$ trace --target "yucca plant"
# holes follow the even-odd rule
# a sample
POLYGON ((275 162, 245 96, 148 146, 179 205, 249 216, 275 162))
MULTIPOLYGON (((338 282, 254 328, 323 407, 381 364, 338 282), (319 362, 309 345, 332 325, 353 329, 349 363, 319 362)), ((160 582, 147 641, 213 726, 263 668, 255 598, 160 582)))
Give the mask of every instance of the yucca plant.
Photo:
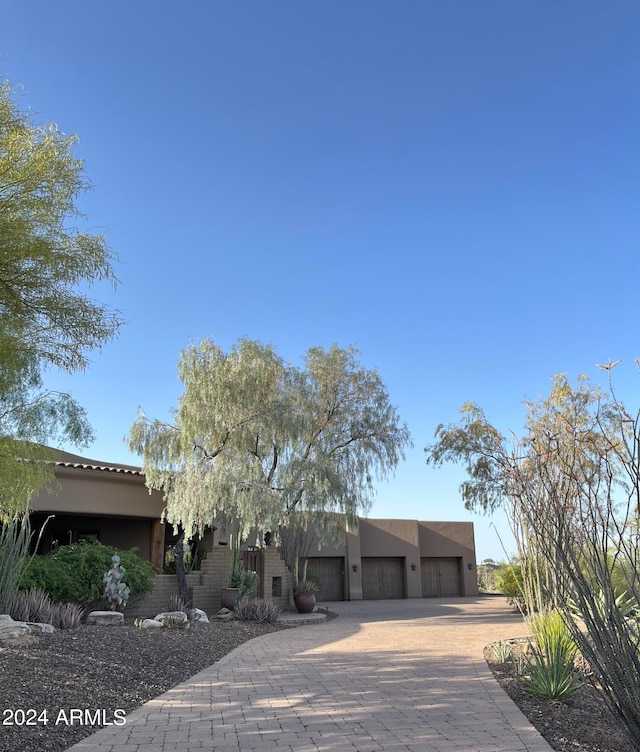
POLYGON ((533 637, 529 652, 525 657, 523 665, 524 672, 521 679, 525 689, 529 692, 549 700, 563 701, 574 695, 583 684, 581 677, 575 666, 577 648, 560 614, 555 611, 541 612, 530 619, 529 624, 533 637))
POLYGON ((167 605, 168 611, 177 611, 186 612, 186 605, 184 600, 178 592, 175 592, 170 594, 167 600, 167 605))

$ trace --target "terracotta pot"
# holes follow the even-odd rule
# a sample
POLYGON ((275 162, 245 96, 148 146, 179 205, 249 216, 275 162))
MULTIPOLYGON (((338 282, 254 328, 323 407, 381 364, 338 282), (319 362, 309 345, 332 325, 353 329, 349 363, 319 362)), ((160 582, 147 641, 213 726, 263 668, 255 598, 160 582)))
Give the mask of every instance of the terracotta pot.
POLYGON ((223 588, 221 594, 221 600, 222 606, 230 610, 234 610, 238 597, 238 588, 223 588))
POLYGON ((296 593, 294 596, 294 600, 298 613, 304 614, 313 612, 316 602, 316 598, 315 594, 307 593, 296 593))

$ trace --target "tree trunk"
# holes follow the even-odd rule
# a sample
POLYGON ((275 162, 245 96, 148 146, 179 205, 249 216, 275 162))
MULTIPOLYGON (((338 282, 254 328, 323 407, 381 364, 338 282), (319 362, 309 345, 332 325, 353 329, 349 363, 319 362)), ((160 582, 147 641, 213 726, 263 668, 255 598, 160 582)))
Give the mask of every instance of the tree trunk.
POLYGON ((179 594, 185 605, 185 610, 190 608, 191 606, 186 578, 186 574, 184 562, 184 539, 185 537, 184 530, 181 529, 177 540, 173 550, 174 551, 176 574, 179 594))

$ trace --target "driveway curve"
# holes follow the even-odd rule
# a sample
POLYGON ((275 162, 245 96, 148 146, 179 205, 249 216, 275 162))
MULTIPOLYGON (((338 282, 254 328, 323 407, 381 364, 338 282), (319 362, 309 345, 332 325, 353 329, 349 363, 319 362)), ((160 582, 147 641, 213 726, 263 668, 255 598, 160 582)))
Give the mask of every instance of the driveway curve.
POLYGON ((550 752, 551 748, 497 684, 483 659, 483 647, 492 641, 522 636, 525 626, 500 597, 323 603, 340 617, 318 626, 304 626, 262 636, 234 650, 215 664, 128 715, 125 726, 104 728, 71 748, 72 752, 186 752, 191 750, 301 752, 550 752))

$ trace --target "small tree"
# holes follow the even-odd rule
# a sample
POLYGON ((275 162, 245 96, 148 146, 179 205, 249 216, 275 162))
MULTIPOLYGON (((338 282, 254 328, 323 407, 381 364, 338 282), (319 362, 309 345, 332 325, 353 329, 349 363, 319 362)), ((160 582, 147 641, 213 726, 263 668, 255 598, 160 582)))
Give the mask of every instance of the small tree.
POLYGON ((179 373, 185 388, 171 424, 149 420, 140 412, 128 436, 130 449, 142 455, 147 487, 163 490, 168 521, 183 528, 188 538, 201 533, 218 519, 238 519, 242 536, 252 528, 276 531, 301 518, 296 515, 333 512, 352 518, 370 505, 376 478, 386 477, 403 457, 404 448, 409 442, 409 431, 399 420, 377 371, 362 368, 354 348, 312 348, 306 355, 304 369, 287 364, 270 347, 251 340, 242 340, 227 354, 210 339, 185 349, 179 362, 179 373))
POLYGON ((50 365, 72 374, 87 365, 87 353, 112 339, 122 322, 119 313, 96 301, 83 289, 101 280, 116 285, 111 263, 116 259, 101 235, 88 234, 73 226, 80 215, 76 205, 77 194, 90 188, 82 161, 72 154, 77 138, 65 135, 54 125, 37 126, 30 115, 22 112, 8 82, 0 84, 0 516, 24 512, 32 495, 54 477, 51 468, 41 460, 49 458, 38 445, 61 437, 82 445, 92 438, 84 410, 68 395, 44 389, 42 371, 50 365))
MULTIPOLYGON (((626 590, 638 603, 640 562, 636 521, 640 502, 640 415, 630 416, 611 388, 604 394, 583 376, 573 389, 564 375, 555 376, 549 398, 527 403, 526 433, 509 444, 475 405, 464 406, 461 424, 437 427, 436 443, 427 447, 428 462, 437 465, 449 460, 465 462, 469 478, 461 486, 462 495, 468 508, 492 509, 504 502, 518 546, 522 572, 523 596, 529 612, 552 606, 558 608, 582 653, 592 669, 594 683, 601 688, 608 705, 619 717, 636 745, 640 744, 640 632, 637 621, 629 623, 620 607, 617 578, 625 576, 626 590)), ((602 366, 611 373, 613 365, 602 366)))

